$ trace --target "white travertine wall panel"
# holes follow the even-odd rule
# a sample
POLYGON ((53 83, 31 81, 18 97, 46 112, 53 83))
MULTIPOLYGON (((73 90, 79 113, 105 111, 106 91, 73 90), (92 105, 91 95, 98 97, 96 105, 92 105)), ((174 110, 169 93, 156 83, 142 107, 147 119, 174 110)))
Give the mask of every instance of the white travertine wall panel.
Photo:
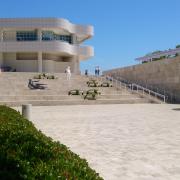
POLYGON ((43 71, 44 72, 50 73, 55 72, 54 69, 55 64, 53 60, 43 60, 43 69, 42 67, 43 71))
POLYGON ((37 66, 37 60, 16 60, 16 65, 17 63, 16 68, 16 70, 19 72, 37 72, 38 67, 37 69, 38 64, 37 66))
POLYGON ((3 35, 3 40, 6 41, 16 41, 16 31, 5 31, 3 35))
POLYGON ((71 71, 73 74, 72 68, 73 70, 73 63, 71 62, 61 62, 55 61, 55 72, 59 73, 58 72, 64 73, 67 66, 70 66, 71 67, 71 71))
POLYGON ((64 73, 67 66, 70 66, 71 68, 71 72, 74 73, 74 63, 72 62, 64 62, 49 60, 43 60, 43 72, 52 73, 52 72, 59 73, 64 73))
POLYGON ((16 68, 16 64, 17 66, 16 61, 16 53, 4 53, 3 58, 3 65, 5 66, 9 66, 15 68, 16 68))
POLYGON ((172 93, 177 96, 178 96, 180 102, 180 56, 177 57, 172 59, 164 59, 143 64, 137 65, 121 68, 114 69, 102 72, 104 73, 102 74, 109 75, 116 77, 120 77, 131 82, 138 83, 136 84, 141 84, 144 86, 149 85, 147 86, 152 86, 155 88, 163 89, 172 93))

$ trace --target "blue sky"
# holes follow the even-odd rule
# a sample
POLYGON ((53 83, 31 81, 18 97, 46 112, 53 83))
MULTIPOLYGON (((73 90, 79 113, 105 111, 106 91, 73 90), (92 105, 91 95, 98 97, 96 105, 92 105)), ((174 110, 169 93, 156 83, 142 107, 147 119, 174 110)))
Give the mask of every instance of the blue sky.
POLYGON ((87 68, 88 69, 93 70, 96 65, 100 66, 102 70, 131 65, 137 63, 134 59, 147 53, 156 50, 162 50, 175 47, 178 44, 180 44, 180 0, 7 0, 1 2, 0 17, 60 17, 69 19, 71 22, 79 24, 90 24, 94 26, 95 36, 85 43, 94 46, 95 50, 95 56, 91 59, 82 63, 81 66, 82 71, 87 68))

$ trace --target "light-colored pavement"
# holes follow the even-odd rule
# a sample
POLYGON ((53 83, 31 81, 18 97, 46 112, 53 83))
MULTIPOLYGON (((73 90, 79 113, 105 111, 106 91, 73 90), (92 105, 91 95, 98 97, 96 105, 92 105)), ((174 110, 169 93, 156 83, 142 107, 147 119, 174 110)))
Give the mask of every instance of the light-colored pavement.
POLYGON ((66 145, 74 152, 87 159, 91 167, 95 169, 106 180, 180 180, 180 105, 167 105, 145 104, 126 104, 124 105, 95 105, 77 106, 33 107, 33 115, 32 120, 36 127, 42 130, 45 134, 66 145))

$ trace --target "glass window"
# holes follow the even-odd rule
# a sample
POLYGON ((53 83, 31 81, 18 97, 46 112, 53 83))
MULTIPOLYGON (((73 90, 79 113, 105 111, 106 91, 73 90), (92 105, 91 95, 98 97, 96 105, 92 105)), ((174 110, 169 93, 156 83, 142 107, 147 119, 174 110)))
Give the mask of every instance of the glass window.
POLYGON ((16 34, 16 40, 19 41, 36 41, 37 39, 37 33, 34 31, 17 31, 16 34))
POLYGON ((54 40, 54 33, 51 31, 43 31, 42 34, 42 40, 47 41, 54 40))
POLYGON ((63 41, 67 42, 71 44, 72 43, 72 39, 70 35, 63 35, 55 34, 54 32, 50 31, 43 31, 42 34, 42 40, 45 41, 49 41, 56 40, 63 41))

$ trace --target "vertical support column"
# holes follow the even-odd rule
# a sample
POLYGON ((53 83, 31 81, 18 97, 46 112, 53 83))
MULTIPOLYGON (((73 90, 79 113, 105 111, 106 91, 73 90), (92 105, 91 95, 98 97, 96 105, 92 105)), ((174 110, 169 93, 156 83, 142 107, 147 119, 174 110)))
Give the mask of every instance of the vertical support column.
MULTIPOLYGON (((41 74, 42 70, 42 52, 38 52, 38 72, 40 72, 41 74)), ((38 41, 42 41, 42 30, 40 29, 37 30, 38 37, 38 41)))
POLYGON ((79 65, 79 61, 78 56, 76 56, 72 58, 73 64, 73 73, 76 74, 80 74, 79 65))
POLYGON ((72 57, 71 61, 72 59, 72 67, 73 65, 72 69, 72 73, 77 74, 76 71, 77 71, 76 62, 76 56, 72 57))
MULTIPOLYGON (((79 62, 79 58, 80 57, 76 56, 72 58, 74 68, 73 66, 73 72, 76 74, 80 74, 79 62)), ((72 44, 75 44, 79 49, 78 45, 79 46, 77 43, 77 38, 76 34, 72 34, 71 37, 72 35, 72 44)))
POLYGON ((0 52, 0 69, 3 65, 3 54, 4 53, 0 52))
POLYGON ((76 64, 76 72, 77 74, 81 74, 80 69, 79 57, 77 55, 76 64))
POLYGON ((3 30, 0 30, 0 42, 3 42, 3 30))
POLYGON ((73 34, 71 35, 72 39, 72 44, 77 44, 77 38, 75 34, 73 34))
POLYGON ((42 52, 38 52, 38 72, 42 73, 42 52))
POLYGON ((37 30, 38 37, 38 41, 42 41, 42 30, 40 29, 37 30))

